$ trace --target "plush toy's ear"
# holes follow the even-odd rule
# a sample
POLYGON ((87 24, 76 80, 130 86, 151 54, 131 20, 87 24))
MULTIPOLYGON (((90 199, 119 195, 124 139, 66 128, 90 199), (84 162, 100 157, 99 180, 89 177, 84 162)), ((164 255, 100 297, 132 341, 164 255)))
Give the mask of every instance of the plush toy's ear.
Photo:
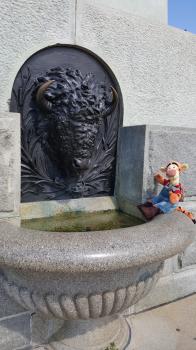
POLYGON ((162 167, 161 166, 160 171, 165 173, 167 169, 166 167, 162 167))
POLYGON ((188 164, 184 163, 181 163, 180 168, 181 171, 185 171, 189 169, 189 168, 188 164))

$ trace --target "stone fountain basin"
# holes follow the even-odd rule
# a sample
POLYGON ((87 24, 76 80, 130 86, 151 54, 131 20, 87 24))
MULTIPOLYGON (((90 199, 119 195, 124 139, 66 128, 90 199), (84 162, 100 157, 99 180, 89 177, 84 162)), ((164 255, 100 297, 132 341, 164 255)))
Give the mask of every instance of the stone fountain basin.
POLYGON ((184 250, 193 241, 195 228, 190 219, 180 213, 175 213, 157 216, 153 221, 136 226, 105 231, 64 233, 29 230, 13 226, 12 224, 5 222, 0 222, 0 251, 1 281, 7 293, 21 305, 27 309, 38 312, 47 317, 53 317, 70 320, 96 318, 106 316, 117 313, 129 307, 145 296, 159 278, 164 260, 184 250))

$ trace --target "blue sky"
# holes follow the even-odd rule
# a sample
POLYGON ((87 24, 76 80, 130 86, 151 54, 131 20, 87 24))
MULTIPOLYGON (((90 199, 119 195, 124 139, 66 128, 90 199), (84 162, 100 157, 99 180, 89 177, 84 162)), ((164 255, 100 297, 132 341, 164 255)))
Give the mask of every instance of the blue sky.
POLYGON ((187 31, 194 33, 196 33, 196 0, 168 0, 168 11, 169 25, 171 25, 175 27, 183 29, 187 29, 187 31))

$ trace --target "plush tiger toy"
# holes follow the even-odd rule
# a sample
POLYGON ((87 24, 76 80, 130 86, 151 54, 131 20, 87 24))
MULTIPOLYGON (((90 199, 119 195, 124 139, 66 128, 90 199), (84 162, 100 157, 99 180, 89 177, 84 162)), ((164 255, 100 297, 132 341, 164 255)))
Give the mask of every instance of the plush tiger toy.
POLYGON ((139 205, 138 207, 147 220, 151 220, 155 216, 161 213, 167 213, 171 212, 175 210, 179 211, 186 215, 192 220, 195 225, 196 221, 192 213, 183 208, 179 204, 179 200, 183 201, 184 191, 183 187, 180 182, 180 173, 188 169, 188 164, 180 163, 176 161, 172 161, 165 167, 161 167, 160 171, 166 174, 167 179, 158 173, 153 177, 156 179, 154 180, 163 185, 163 188, 159 194, 146 202, 146 203, 139 205))

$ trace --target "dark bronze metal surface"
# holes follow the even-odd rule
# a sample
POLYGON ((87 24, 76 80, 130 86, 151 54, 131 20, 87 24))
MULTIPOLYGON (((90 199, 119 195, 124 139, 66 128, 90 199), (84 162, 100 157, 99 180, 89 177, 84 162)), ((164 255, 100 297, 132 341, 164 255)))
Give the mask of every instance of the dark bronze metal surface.
POLYGON ((122 107, 121 96, 118 85, 113 75, 103 62, 88 52, 76 47, 64 46, 55 46, 40 51, 28 59, 22 67, 15 80, 12 92, 10 111, 21 113, 22 134, 21 138, 22 148, 22 202, 56 199, 74 198, 104 195, 112 195, 114 190, 116 145, 122 107))

